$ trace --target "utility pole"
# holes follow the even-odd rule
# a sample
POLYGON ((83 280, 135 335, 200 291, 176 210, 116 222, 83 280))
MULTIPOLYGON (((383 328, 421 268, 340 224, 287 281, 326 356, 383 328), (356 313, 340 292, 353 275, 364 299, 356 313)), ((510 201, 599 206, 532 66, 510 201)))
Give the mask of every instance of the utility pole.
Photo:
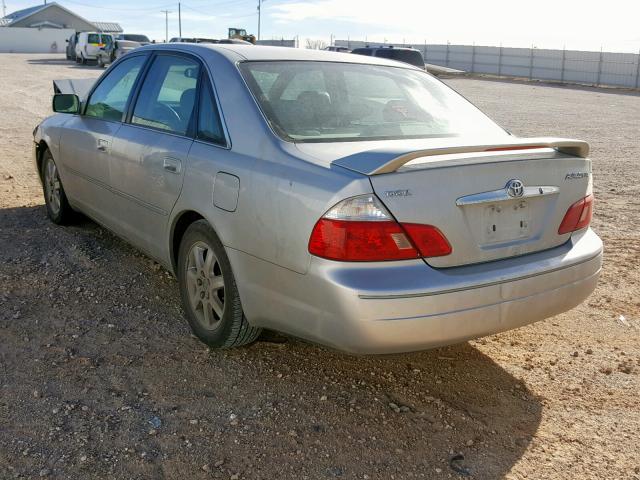
POLYGON ((179 24, 179 36, 182 41, 181 19, 181 4, 182 3, 178 2, 178 6, 179 24))
POLYGON ((261 6, 262 0, 258 0, 258 8, 257 6, 258 12, 258 23, 257 40, 260 40, 261 28, 261 6))
POLYGON ((161 10, 162 13, 165 13, 165 43, 168 43, 168 14, 172 12, 168 10, 161 10))
POLYGON ((257 40, 260 40, 261 36, 261 6, 264 1, 267 1, 265 0, 258 0, 258 8, 257 6, 258 14, 258 23, 257 40))
POLYGON ((6 5, 5 0, 2 0, 2 14, 4 18, 6 15, 6 5))

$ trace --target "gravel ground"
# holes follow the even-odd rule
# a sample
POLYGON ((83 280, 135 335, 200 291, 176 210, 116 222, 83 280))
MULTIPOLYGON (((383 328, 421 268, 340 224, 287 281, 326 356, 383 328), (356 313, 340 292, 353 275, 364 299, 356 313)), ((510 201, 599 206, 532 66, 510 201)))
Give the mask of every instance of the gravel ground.
POLYGON ((4 54, 0 56, 0 356, 0 478, 119 479, 352 479, 473 478, 617 479, 640 478, 640 343, 640 165, 640 95, 618 91, 456 78, 447 81, 517 135, 555 135, 582 138, 591 142, 597 202, 594 227, 607 243, 602 281, 592 298, 573 311, 521 329, 456 346, 406 355, 359 357, 345 355, 276 334, 266 335, 251 347, 229 351, 210 351, 192 337, 182 316, 176 280, 156 264, 91 221, 63 229, 48 222, 32 160, 31 130, 49 112, 53 78, 95 77, 98 69, 76 66, 57 56, 4 54))

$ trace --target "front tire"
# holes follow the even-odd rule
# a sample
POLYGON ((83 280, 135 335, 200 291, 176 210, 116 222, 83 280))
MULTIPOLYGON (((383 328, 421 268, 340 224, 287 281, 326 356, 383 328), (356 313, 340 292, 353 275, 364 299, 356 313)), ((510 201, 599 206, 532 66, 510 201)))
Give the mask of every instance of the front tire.
POLYGON ((51 221, 57 224, 65 224, 71 221, 73 213, 72 209, 69 204, 60 179, 57 166, 49 150, 48 149, 43 152, 42 169, 41 174, 47 214, 51 221))
POLYGON ((255 341, 261 332, 260 328, 252 327, 244 316, 236 283, 225 249, 215 233, 206 221, 200 220, 190 225, 186 231, 180 244, 177 269, 180 292, 187 319, 194 334, 206 344, 214 348, 228 348, 241 346, 255 341))

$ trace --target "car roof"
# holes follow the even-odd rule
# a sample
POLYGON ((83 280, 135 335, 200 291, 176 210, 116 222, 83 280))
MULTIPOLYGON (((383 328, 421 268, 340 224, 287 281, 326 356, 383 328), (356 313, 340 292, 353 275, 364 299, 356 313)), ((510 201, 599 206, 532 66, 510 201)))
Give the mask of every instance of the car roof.
POLYGON ((318 61, 365 64, 400 67, 420 70, 416 67, 388 59, 321 50, 301 49, 296 48, 254 45, 225 44, 167 43, 145 46, 141 49, 163 50, 184 51, 203 54, 212 50, 234 63, 241 61, 318 61))

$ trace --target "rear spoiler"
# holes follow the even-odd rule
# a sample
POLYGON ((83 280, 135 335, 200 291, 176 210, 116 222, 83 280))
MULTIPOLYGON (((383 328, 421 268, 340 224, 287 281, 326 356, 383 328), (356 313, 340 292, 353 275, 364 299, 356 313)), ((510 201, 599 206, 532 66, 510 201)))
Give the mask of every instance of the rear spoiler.
POLYGON ((82 100, 89 92, 97 79, 89 79, 69 79, 53 80, 53 86, 54 94, 75 94, 82 100))
POLYGON ((367 175, 374 175, 394 172, 402 166, 417 158, 456 154, 526 150, 544 148, 553 148, 559 152, 578 157, 586 158, 589 152, 589 144, 584 141, 569 139, 541 137, 524 139, 514 138, 505 143, 465 144, 459 140, 450 138, 446 139, 448 146, 436 146, 429 148, 408 151, 398 148, 390 148, 376 149, 358 153, 335 160, 332 164, 367 175))

